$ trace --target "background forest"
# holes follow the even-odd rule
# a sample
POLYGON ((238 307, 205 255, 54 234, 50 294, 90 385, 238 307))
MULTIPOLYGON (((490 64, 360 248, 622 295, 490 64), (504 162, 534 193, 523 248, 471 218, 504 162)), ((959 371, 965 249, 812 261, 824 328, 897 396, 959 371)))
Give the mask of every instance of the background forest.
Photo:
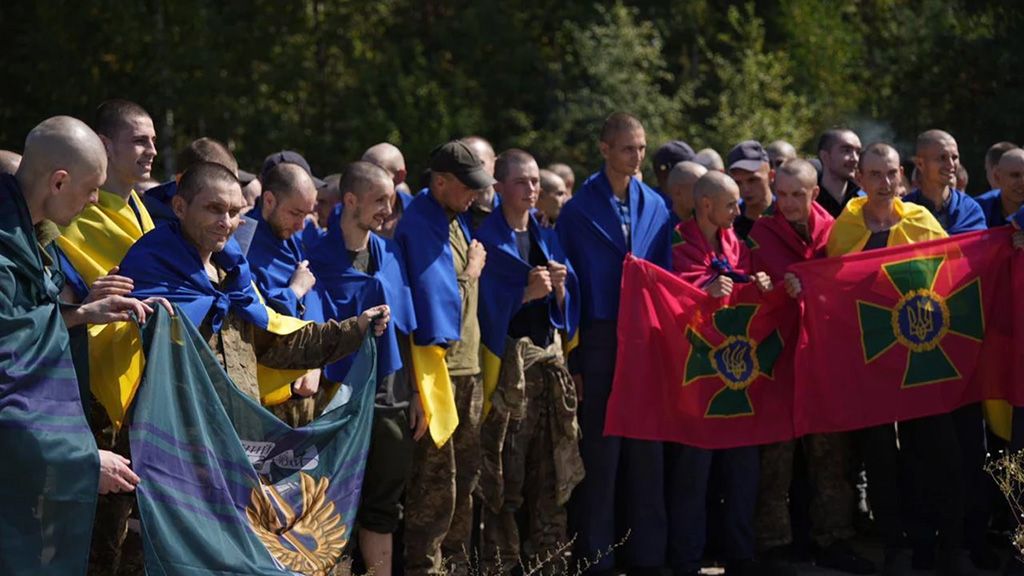
POLYGON ((788 139, 804 152, 813 153, 818 132, 840 124, 856 129, 865 143, 880 139, 892 140, 906 152, 919 130, 940 126, 958 138, 963 163, 971 171, 971 193, 985 191, 982 155, 991 142, 1024 139, 1024 75, 1014 62, 1024 51, 1024 12, 1014 0, 768 0, 762 1, 656 0, 603 3, 575 0, 336 0, 90 0, 3 0, 0 4, 0 50, 4 69, 0 100, 0 147, 20 151, 25 133, 45 117, 63 112, 86 119, 103 99, 120 96, 139 102, 154 115, 161 154, 157 175, 173 174, 174 151, 198 135, 228 141, 244 168, 256 171, 265 154, 284 147, 302 151, 319 174, 338 171, 371 144, 385 139, 402 147, 413 175, 424 167, 429 150, 449 138, 472 133, 488 137, 499 151, 512 145, 530 150, 544 163, 561 159, 588 173, 600 163, 594 140, 601 120, 614 109, 630 110, 646 123, 650 150, 674 137, 724 152, 740 139, 788 139))

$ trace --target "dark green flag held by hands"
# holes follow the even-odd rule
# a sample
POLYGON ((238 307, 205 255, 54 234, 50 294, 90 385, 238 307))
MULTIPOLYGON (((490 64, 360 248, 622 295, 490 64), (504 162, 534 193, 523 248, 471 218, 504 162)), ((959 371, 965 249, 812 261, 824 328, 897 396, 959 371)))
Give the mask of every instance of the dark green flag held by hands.
POLYGON ((292 429, 235 387, 187 316, 181 313, 173 317, 159 307, 142 332, 147 365, 129 426, 133 467, 142 480, 137 489, 148 575, 176 575, 283 574, 322 575, 337 564, 349 539, 359 499, 368 445, 376 378, 375 338, 367 337, 341 387, 321 416, 304 428, 292 429))

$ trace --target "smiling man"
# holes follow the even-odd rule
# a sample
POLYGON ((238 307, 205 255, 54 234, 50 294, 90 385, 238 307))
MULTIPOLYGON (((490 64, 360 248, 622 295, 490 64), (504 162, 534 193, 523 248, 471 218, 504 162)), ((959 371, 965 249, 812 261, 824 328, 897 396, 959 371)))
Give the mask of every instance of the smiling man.
MULTIPOLYGON (((373 425, 358 516, 358 543, 365 565, 383 574, 392 574, 393 534, 398 528, 402 517, 402 502, 411 471, 415 444, 427 431, 418 391, 412 384, 409 334, 417 326, 404 266, 396 244, 377 235, 390 217, 395 196, 393 179, 386 170, 364 160, 347 165, 339 184, 342 204, 325 220, 326 234, 310 252, 310 268, 319 280, 310 297, 310 314, 320 312, 324 318, 343 319, 378 304, 387 304, 391 308, 393 321, 378 341, 378 363, 373 425)), ((323 374, 331 381, 341 381, 351 366, 351 360, 346 359, 326 367, 323 374)))
POLYGON ((975 200, 962 191, 956 188, 957 168, 959 164, 959 153, 956 141, 950 134, 940 130, 929 130, 918 135, 914 162, 920 178, 920 187, 912 191, 902 199, 906 202, 912 202, 923 206, 929 210, 947 232, 952 235, 986 228, 985 214, 975 200))

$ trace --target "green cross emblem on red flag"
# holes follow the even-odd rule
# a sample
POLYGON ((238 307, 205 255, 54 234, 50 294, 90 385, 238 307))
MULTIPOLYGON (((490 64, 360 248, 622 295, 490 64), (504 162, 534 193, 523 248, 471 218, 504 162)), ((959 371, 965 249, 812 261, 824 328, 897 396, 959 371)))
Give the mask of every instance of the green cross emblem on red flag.
POLYGON ((984 333, 980 279, 976 278, 948 294, 942 295, 935 290, 935 280, 945 261, 945 256, 930 256, 882 265, 882 271, 891 284, 901 296, 895 304, 889 305, 861 300, 857 301, 861 340, 865 364, 869 364, 898 345, 909 350, 901 386, 906 388, 960 378, 960 372, 943 349, 944 338, 951 333, 977 341, 983 339, 984 333))
POLYGON ((750 333, 751 323, 760 306, 755 304, 742 304, 718 309, 713 315, 713 324, 716 332, 703 336, 691 327, 687 327, 686 336, 690 345, 685 364, 684 387, 702 379, 714 379, 722 386, 709 401, 704 417, 733 417, 751 415, 755 412, 747 389, 760 377, 772 378, 775 363, 783 348, 783 341, 777 329, 758 341, 750 333), (712 345, 709 341, 719 341, 719 345, 712 345))

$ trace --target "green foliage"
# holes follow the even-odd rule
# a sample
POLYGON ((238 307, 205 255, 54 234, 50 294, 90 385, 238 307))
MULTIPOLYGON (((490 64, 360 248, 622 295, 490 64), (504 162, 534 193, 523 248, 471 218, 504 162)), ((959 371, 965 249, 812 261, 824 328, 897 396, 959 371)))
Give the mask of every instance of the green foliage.
POLYGON ((223 0, 71 1, 0 2, 0 51, 4 56, 4 93, 0 101, 0 147, 19 150, 27 131, 46 116, 68 114, 88 119, 98 102, 115 96, 136 100, 150 110, 158 127, 163 175, 171 173, 173 152, 197 136, 208 135, 228 142, 245 168, 255 169, 268 152, 287 147, 304 152, 319 173, 336 172, 375 142, 391 140, 405 151, 413 176, 425 165, 429 151, 444 140, 473 133, 489 138, 499 150, 515 145, 533 151, 543 163, 560 159, 587 173, 600 165, 595 138, 603 118, 617 109, 632 112, 644 121, 651 151, 667 139, 682 138, 698 148, 711 145, 723 152, 742 138, 788 139, 809 154, 817 133, 831 126, 850 125, 868 134, 888 134, 905 150, 919 131, 938 126, 954 133, 978 191, 984 188, 980 159, 990 142, 1019 139, 1024 127, 1024 101, 1016 97, 1022 82, 1014 60, 1024 47, 1024 13, 1013 0, 866 0, 854 3, 831 0, 708 1, 622 0, 612 3, 575 0, 558 3, 536 0, 384 0, 368 3, 322 0, 223 0))

